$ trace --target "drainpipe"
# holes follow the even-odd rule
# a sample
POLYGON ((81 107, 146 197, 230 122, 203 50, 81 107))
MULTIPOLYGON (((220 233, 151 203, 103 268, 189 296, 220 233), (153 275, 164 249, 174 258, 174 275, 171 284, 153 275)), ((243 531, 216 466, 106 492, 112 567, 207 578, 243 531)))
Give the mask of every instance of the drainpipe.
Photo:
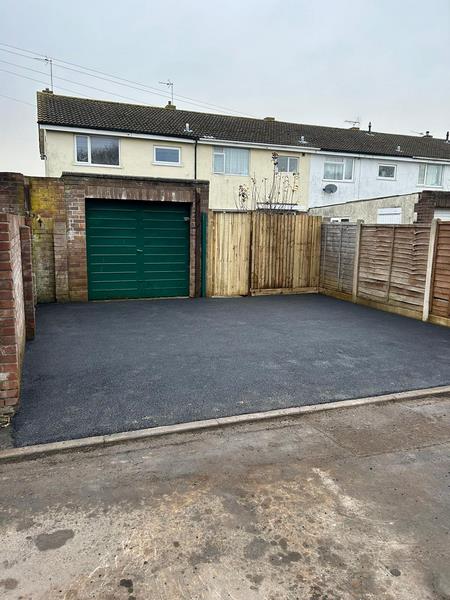
POLYGON ((198 138, 195 138, 194 157, 194 180, 198 179, 197 178, 197 148, 198 138))

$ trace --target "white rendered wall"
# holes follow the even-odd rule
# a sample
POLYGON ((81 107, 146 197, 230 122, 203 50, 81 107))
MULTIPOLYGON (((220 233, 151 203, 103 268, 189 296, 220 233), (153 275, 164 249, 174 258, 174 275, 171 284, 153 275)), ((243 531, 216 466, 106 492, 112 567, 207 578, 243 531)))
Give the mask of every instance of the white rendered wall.
POLYGON ((335 204, 339 204, 358 199, 379 198, 404 194, 416 193, 425 189, 450 190, 450 165, 444 166, 442 187, 432 187, 418 185, 419 167, 419 161, 391 160, 380 158, 354 158, 353 181, 328 181, 323 179, 324 169, 324 163, 348 156, 313 154, 310 159, 309 207, 317 207, 335 204), (393 164, 397 165, 396 178, 392 180, 378 178, 378 168, 380 164, 393 164), (334 193, 324 193, 323 188, 330 183, 334 183, 338 190, 334 193))

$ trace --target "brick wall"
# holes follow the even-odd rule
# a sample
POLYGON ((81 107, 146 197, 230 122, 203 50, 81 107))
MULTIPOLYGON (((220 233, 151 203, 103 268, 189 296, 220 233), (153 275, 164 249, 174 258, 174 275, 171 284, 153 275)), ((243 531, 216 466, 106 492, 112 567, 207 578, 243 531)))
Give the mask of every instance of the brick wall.
POLYGON ((65 221, 66 215, 64 200, 64 184, 60 179, 34 177, 28 178, 30 206, 32 217, 32 239, 34 268, 37 302, 51 302, 56 300, 54 229, 55 222, 65 221))
POLYGON ((0 415, 13 413, 19 401, 20 377, 26 338, 34 336, 34 303, 32 282, 31 241, 30 229, 26 224, 25 218, 21 216, 2 212, 0 216, 0 415))
POLYGON ((436 208, 450 209, 450 192, 446 191, 441 191, 425 190, 419 194, 419 199, 415 207, 415 211, 417 214, 417 223, 431 223, 434 216, 434 212, 436 208))

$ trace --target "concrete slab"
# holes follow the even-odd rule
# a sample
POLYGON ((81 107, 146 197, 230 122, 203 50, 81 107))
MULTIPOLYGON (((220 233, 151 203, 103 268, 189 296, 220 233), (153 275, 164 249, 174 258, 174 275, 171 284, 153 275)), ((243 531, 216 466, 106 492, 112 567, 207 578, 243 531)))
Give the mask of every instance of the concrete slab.
MULTIPOLYGON (((410 402, 384 405, 369 413, 362 407, 331 411, 327 433, 317 432, 316 414, 282 422, 255 423, 143 441, 0 466, 1 495, 0 500, 0 593, 6 600, 68 600, 157 598, 163 600, 214 599, 254 600, 278 598, 285 600, 444 600, 450 596, 448 526, 450 515, 450 441, 443 442, 441 424, 410 402), (342 426, 341 412, 353 424, 369 421, 377 435, 370 443, 371 453, 355 426, 353 438, 342 426), (419 443, 413 447, 409 436, 386 452, 386 440, 411 427, 419 443), (435 428, 436 443, 420 448, 420 442, 430 437, 429 428, 435 428)), ((437 411, 444 399, 433 400, 437 411)))
POLYGON ((114 433, 152 427, 333 401, 449 384, 450 330, 322 296, 291 296, 227 299, 170 300, 51 305, 39 306, 37 315, 38 336, 27 346, 21 408, 14 422, 15 445, 19 446, 114 433))

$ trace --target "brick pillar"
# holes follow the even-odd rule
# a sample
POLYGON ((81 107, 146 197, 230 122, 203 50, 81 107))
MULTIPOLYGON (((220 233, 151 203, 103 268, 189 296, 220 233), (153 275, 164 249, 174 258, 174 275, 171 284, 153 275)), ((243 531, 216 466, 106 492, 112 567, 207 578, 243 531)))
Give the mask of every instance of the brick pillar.
POLYGON ((13 413, 19 399, 19 383, 20 379, 19 372, 19 349, 17 341, 17 321, 15 307, 16 307, 13 271, 13 265, 12 238, 10 224, 13 215, 0 213, 0 415, 8 415, 13 413))
POLYGON ((22 259, 22 276, 23 286, 24 306, 25 318, 26 340, 34 339, 35 333, 35 301, 33 283, 32 256, 31 227, 23 225, 20 228, 21 253, 22 259))
POLYGON ((67 230, 65 222, 59 221, 55 221, 54 224, 53 234, 55 279, 55 296, 57 302, 65 302, 69 301, 68 268, 67 230))
POLYGON ((24 176, 20 173, 0 172, 0 212, 4 212, 23 215, 26 211, 25 184, 24 176))

